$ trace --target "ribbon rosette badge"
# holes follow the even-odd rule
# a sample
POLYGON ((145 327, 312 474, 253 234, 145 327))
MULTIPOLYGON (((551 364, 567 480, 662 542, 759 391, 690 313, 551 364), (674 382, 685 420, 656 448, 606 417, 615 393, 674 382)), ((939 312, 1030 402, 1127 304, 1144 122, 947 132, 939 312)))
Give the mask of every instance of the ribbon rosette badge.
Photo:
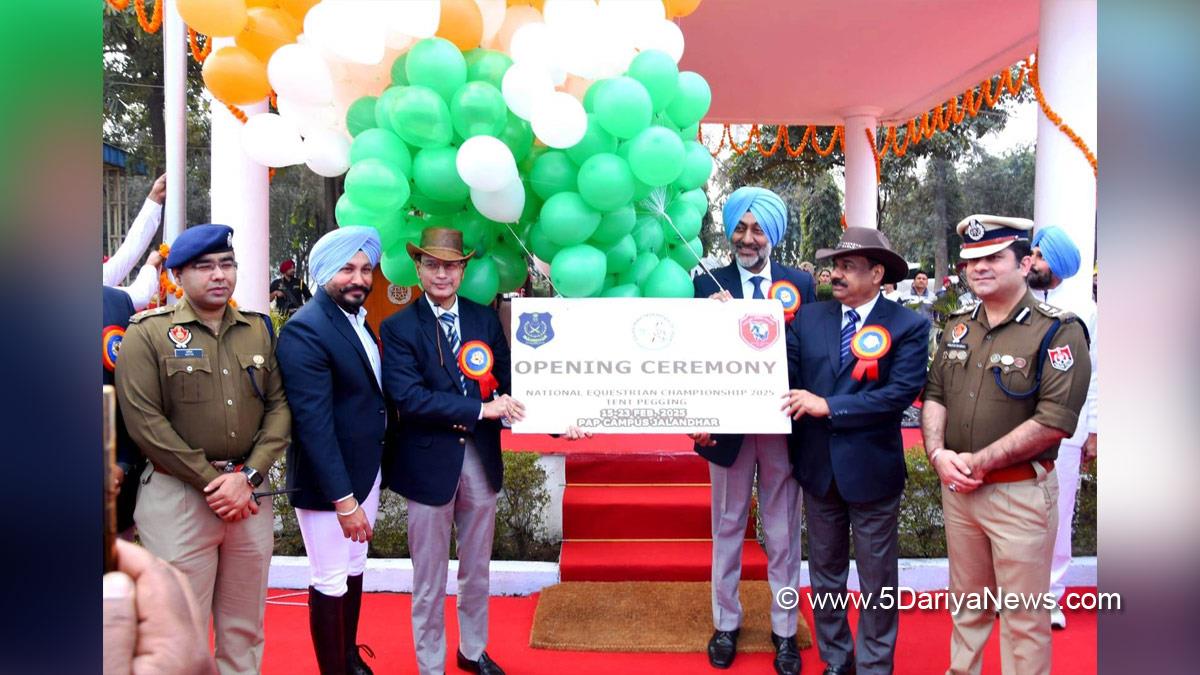
POLYGON ((466 342, 461 348, 458 361, 459 368, 465 376, 479 383, 482 400, 488 400, 499 384, 492 374, 494 356, 490 347, 484 342, 477 340, 466 342))
POLYGON ((879 379, 878 361, 889 352, 892 341, 890 334, 885 327, 875 325, 870 325, 862 328, 851 340, 851 351, 858 360, 851 376, 858 381, 879 379))
POLYGON ((105 368, 110 372, 114 371, 120 348, 125 332, 122 327, 115 325, 111 325, 104 328, 102 332, 102 361, 105 368))
POLYGON ((802 300, 799 292, 796 286, 787 280, 781 280, 772 284, 768 293, 769 298, 776 299, 781 302, 786 319, 789 322, 799 308, 802 300))

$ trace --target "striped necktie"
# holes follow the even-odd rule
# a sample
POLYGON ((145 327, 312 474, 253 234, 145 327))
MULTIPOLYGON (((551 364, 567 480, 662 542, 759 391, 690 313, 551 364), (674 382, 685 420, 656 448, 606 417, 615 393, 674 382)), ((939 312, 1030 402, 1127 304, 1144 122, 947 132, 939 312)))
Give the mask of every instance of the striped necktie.
POLYGON ((851 341, 856 332, 856 325, 860 317, 854 309, 851 309, 844 314, 846 321, 841 330, 840 364, 844 365, 850 357, 851 351, 851 341))
POLYGON ((463 393, 466 394, 467 390, 465 378, 458 366, 458 354, 461 346, 459 336, 455 328, 455 322, 457 317, 455 313, 447 311, 442 313, 439 318, 449 343, 450 343, 453 354, 455 368, 458 373, 463 393))

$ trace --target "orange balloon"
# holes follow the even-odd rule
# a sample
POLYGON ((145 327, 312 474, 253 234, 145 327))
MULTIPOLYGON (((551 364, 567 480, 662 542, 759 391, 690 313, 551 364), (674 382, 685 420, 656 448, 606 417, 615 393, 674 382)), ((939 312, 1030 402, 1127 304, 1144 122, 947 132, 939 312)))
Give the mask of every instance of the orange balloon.
POLYGON ((177 0, 178 13, 187 25, 196 31, 205 35, 216 37, 234 37, 244 28, 247 21, 246 0, 177 0))
POLYGON ((294 43, 302 29, 298 21, 288 13, 280 9, 255 7, 248 10, 248 20, 245 28, 235 40, 237 45, 248 50, 264 63, 268 62, 275 50, 284 45, 294 43))
POLYGON ((248 105, 264 100, 269 94, 271 89, 267 76, 266 65, 249 50, 239 46, 225 46, 209 55, 202 66, 202 76, 205 84, 214 97, 225 103, 236 105, 248 105))
POLYGON ((279 7, 287 12, 297 19, 302 21, 305 15, 311 7, 317 4, 321 0, 278 0, 279 7))
POLYGON ((491 43, 492 48, 506 53, 510 51, 512 38, 517 29, 529 23, 540 22, 544 19, 537 9, 527 5, 519 5, 510 8, 506 13, 505 19, 491 43))
POLYGON ((255 7, 278 8, 279 6, 279 0, 245 0, 245 3, 248 10, 255 7))
POLYGON ((537 9, 539 13, 544 12, 544 4, 545 0, 508 0, 507 4, 509 7, 525 5, 526 6, 531 6, 537 9))
POLYGON ((694 12, 700 4, 702 0, 664 0, 664 4, 667 18, 671 19, 688 16, 694 12))
POLYGON ((436 35, 452 42, 463 52, 479 47, 482 37, 483 25, 482 14, 477 4, 472 0, 442 0, 439 24, 436 35))

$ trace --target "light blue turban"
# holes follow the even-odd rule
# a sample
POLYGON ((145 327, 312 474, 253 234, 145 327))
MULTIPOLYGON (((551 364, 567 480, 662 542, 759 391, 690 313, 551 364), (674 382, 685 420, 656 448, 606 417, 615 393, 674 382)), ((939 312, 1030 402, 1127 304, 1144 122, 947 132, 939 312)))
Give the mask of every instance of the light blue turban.
POLYGON ((313 247, 309 255, 308 269, 317 285, 323 286, 360 250, 366 253, 372 265, 378 265, 381 253, 381 243, 377 229, 366 226, 348 226, 336 229, 322 236, 313 247))
POLYGON ((1040 249, 1042 257, 1046 260, 1054 276, 1064 280, 1073 276, 1078 272, 1081 262, 1080 252, 1068 234, 1061 228, 1056 225, 1038 229, 1033 238, 1032 246, 1040 249))
POLYGON ((769 240, 772 247, 776 246, 783 237, 787 227, 787 208, 783 201, 776 193, 764 188, 752 186, 746 186, 736 190, 730 195, 723 208, 723 217, 727 239, 731 236, 734 230, 747 211, 752 213, 769 240))

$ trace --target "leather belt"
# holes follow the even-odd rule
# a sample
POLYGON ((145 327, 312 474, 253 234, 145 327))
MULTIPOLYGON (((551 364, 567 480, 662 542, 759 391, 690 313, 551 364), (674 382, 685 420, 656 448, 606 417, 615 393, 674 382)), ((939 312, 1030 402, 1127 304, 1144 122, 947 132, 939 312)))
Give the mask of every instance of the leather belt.
MULTIPOLYGON (((208 462, 219 471, 227 473, 232 473, 240 471, 244 468, 244 459, 236 460, 216 460, 208 462)), ((151 461, 155 472, 170 476, 174 476, 171 472, 157 462, 151 461)))
MULTIPOLYGON (((987 473, 983 480, 984 484, 1006 483, 1034 479, 1038 476, 1032 462, 1024 462, 987 473)), ((1040 463, 1047 472, 1054 470, 1055 462, 1051 460, 1040 460, 1036 463, 1040 463)))

